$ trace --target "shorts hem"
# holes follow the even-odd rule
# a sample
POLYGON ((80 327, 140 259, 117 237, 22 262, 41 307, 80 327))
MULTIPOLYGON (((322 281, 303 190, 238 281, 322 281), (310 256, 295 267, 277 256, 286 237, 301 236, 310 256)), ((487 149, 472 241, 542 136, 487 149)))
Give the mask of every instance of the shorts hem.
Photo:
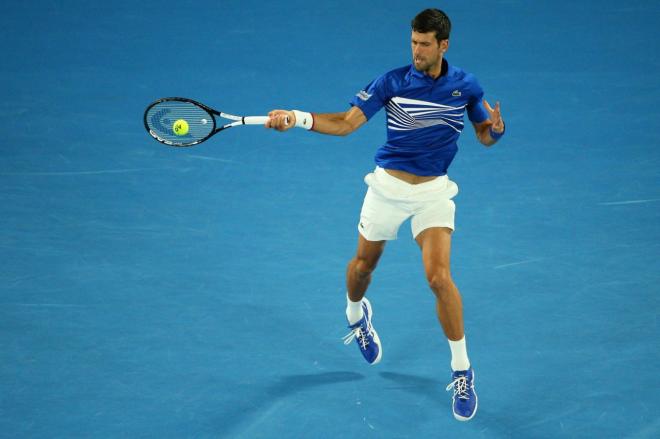
POLYGON ((415 233, 413 230, 413 239, 415 239, 419 234, 428 229, 433 228, 447 228, 451 230, 452 232, 456 230, 454 224, 442 223, 433 223, 435 224, 428 225, 423 228, 415 233))
POLYGON ((397 240, 397 236, 391 237, 384 237, 380 236, 376 237, 372 236, 367 236, 367 235, 358 225, 358 231, 363 238, 368 241, 373 242, 386 241, 390 241, 397 240))

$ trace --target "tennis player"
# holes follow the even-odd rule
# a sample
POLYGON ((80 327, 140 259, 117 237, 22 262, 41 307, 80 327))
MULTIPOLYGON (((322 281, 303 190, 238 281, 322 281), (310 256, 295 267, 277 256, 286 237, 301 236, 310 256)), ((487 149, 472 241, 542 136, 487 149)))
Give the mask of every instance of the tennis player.
POLYGON ((475 375, 467 354, 460 294, 450 275, 450 251, 454 220, 455 205, 452 199, 458 192, 458 186, 448 178, 447 171, 457 151, 457 141, 464 127, 464 113, 468 115, 479 141, 486 146, 494 145, 504 134, 505 128, 498 101, 493 109, 483 97, 483 90, 473 75, 448 63, 444 56, 449 47, 451 24, 447 14, 437 9, 425 9, 412 20, 412 64, 390 71, 375 79, 353 97, 349 111, 329 114, 313 114, 296 110, 272 110, 266 126, 283 132, 295 126, 329 135, 347 135, 359 128, 384 106, 387 114, 387 139, 375 155, 376 169, 364 177, 368 187, 360 215, 357 251, 347 268, 347 316, 350 332, 345 339, 346 344, 355 340, 366 361, 374 365, 381 360, 383 351, 379 337, 372 324, 373 309, 365 294, 386 242, 397 238, 399 226, 410 217, 412 234, 421 249, 426 278, 436 298, 436 312, 451 350, 452 381, 446 389, 453 390, 452 406, 455 419, 469 421, 477 411, 478 403, 474 385, 475 375))

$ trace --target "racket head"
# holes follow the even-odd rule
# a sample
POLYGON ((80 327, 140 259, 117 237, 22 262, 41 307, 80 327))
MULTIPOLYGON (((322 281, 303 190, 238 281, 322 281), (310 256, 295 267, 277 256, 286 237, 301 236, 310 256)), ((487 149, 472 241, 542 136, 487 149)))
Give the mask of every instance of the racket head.
POLYGON ((147 107, 144 113, 144 124, 147 131, 154 139, 166 145, 178 147, 187 147, 196 145, 206 140, 216 133, 216 121, 214 115, 219 115, 218 112, 192 99, 177 97, 169 97, 156 100, 147 107), (188 132, 184 135, 178 135, 173 131, 174 123, 181 119, 188 123, 188 132))

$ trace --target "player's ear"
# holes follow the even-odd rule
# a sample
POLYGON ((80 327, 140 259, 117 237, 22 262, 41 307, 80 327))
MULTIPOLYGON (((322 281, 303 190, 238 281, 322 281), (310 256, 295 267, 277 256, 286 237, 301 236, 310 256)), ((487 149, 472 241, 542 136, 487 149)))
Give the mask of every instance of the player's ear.
POLYGON ((440 41, 440 48, 443 53, 447 51, 449 47, 449 40, 447 39, 440 41))

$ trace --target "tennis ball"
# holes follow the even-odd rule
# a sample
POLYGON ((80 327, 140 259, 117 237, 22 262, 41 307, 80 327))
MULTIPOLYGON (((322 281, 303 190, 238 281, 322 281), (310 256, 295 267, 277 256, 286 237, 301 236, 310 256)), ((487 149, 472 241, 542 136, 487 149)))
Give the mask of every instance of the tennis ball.
POLYGON ((183 136, 187 134, 189 130, 189 126, 186 120, 181 119, 174 121, 173 128, 174 133, 178 136, 183 136))

